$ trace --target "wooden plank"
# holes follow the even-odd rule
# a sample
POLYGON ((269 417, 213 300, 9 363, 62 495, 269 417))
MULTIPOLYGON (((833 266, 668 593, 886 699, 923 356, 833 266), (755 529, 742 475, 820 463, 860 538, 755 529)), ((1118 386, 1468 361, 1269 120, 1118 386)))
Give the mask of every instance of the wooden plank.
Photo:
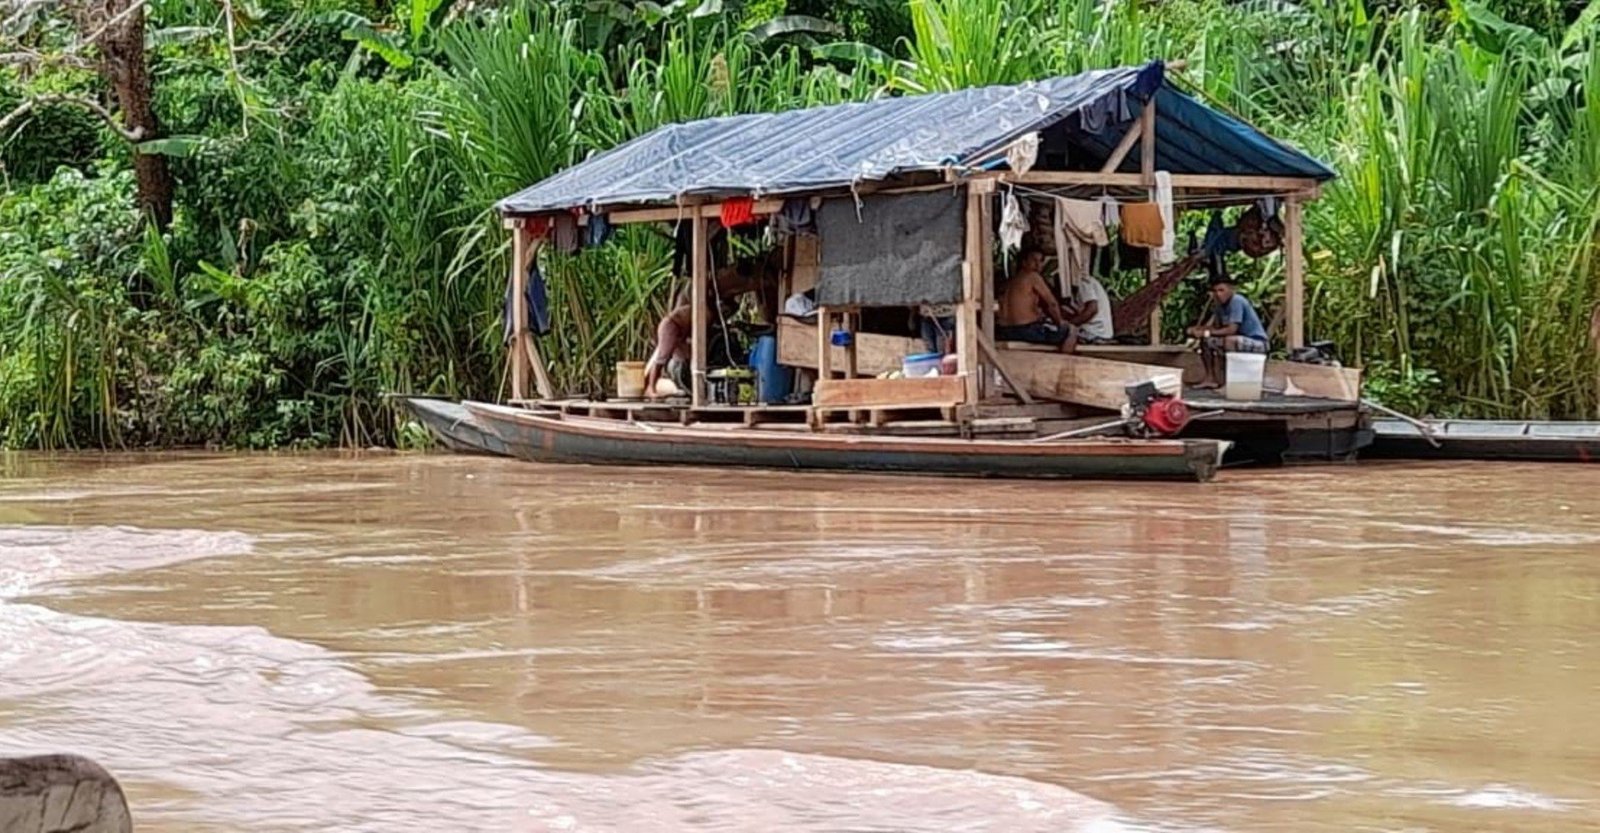
MULTIPOLYGON (((980 345, 985 338, 992 349, 996 316, 993 245, 993 237, 990 231, 994 226, 992 221, 995 201, 992 196, 984 195, 981 199, 979 246, 979 285, 980 345)), ((987 396, 990 373, 983 373, 980 378, 979 397, 987 396)))
POLYGON ((1297 197, 1290 197, 1285 204, 1285 237, 1286 299, 1287 326, 1286 343, 1291 350, 1305 345, 1304 302, 1303 205, 1297 197))
POLYGON ((791 238, 794 248, 794 266, 792 272, 790 294, 811 290, 817 286, 820 267, 820 242, 818 238, 804 235, 797 235, 791 238))
POLYGON ((1085 355, 1001 350, 1000 355, 1012 373, 1035 397, 1117 411, 1127 402, 1125 390, 1127 385, 1182 373, 1166 366, 1115 361, 1085 355))
POLYGON ((522 344, 534 373, 537 389, 541 398, 549 399, 554 396, 552 383, 538 348, 536 339, 533 333, 525 331, 521 337, 522 344))
POLYGON ((832 313, 831 308, 820 306, 817 308, 816 341, 816 361, 815 366, 818 372, 818 381, 832 378, 833 355, 830 346, 830 337, 832 326, 832 313))
POLYGON ((695 217, 692 221, 691 279, 692 283, 691 382, 691 399, 694 407, 703 406, 706 397, 707 347, 707 290, 708 246, 706 220, 695 217))
POLYGON ((983 251, 982 204, 987 195, 968 191, 965 224, 965 262, 963 266, 962 300, 957 309, 957 342, 956 346, 958 374, 966 386, 965 402, 977 402, 981 398, 978 386, 981 370, 981 362, 978 353, 978 306, 980 294, 978 284, 984 272, 980 259, 983 251))
POLYGON ((846 346, 846 378, 853 378, 857 376, 858 360, 857 344, 854 338, 860 316, 858 311, 845 312, 843 319, 843 328, 852 335, 850 344, 846 346))
MULTIPOLYGON (((904 356, 923 352, 923 346, 920 339, 859 331, 856 335, 857 373, 874 376, 902 368, 904 356)), ((817 359, 823 349, 817 337, 817 326, 786 316, 781 316, 777 326, 778 360, 781 365, 799 368, 817 369, 817 359)), ((843 348, 829 347, 830 366, 840 366, 846 361, 843 348)))
MULTIPOLYGON (((722 205, 721 201, 704 204, 621 210, 610 211, 607 215, 608 221, 615 225, 646 222, 672 222, 691 219, 696 217, 713 218, 720 216, 722 205)), ((774 213, 781 209, 783 201, 779 199, 763 199, 754 201, 753 214, 766 215, 774 213)), ((587 216, 579 221, 586 224, 587 216)))
POLYGON ((868 409, 922 407, 934 408, 943 407, 962 402, 965 395, 966 380, 958 375, 905 379, 839 379, 819 380, 815 388, 814 406, 825 409, 868 409))
POLYGON ((513 316, 512 335, 509 347, 510 354, 511 392, 513 400, 527 398, 526 383, 528 373, 527 356, 522 347, 526 330, 526 289, 527 233, 519 222, 512 230, 511 276, 513 316))
POLYGON ((1140 116, 1141 182, 1147 186, 1153 186, 1157 151, 1156 118, 1157 113, 1156 100, 1153 93, 1145 103, 1140 116))
POLYGON ((980 333, 980 347, 987 356, 1003 379, 1024 404, 1034 404, 1034 400, 1026 386, 1019 384, 1006 368, 1005 364, 999 357, 993 342, 988 335, 980 333))
POLYGON ((1143 121, 1142 117, 1131 124, 1101 169, 1101 173, 1114 173, 1125 159, 1135 143, 1139 141, 1143 130, 1143 121))
MULTIPOLYGON (((1174 189, 1207 189, 1256 191, 1276 193, 1289 193, 1311 191, 1318 187, 1317 181, 1311 178, 1266 176, 1189 174, 1172 174, 1174 189)), ((1037 185, 1081 185, 1119 187, 1143 187, 1145 183, 1142 173, 1104 173, 1096 171, 1043 171, 1035 170, 1021 175, 999 172, 979 176, 997 180, 1037 185)))

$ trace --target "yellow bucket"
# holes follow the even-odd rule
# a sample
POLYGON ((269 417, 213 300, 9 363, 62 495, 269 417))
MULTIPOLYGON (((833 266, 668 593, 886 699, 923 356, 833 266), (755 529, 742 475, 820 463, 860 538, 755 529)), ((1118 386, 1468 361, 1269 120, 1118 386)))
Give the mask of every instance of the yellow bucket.
POLYGON ((644 397, 645 362, 623 361, 616 364, 616 394, 619 399, 640 399, 644 397))

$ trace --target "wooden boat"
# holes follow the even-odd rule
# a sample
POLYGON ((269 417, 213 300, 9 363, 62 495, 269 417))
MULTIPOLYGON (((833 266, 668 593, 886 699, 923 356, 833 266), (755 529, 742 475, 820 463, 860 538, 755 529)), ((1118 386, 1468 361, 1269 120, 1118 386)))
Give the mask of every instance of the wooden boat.
POLYGON ((1105 438, 1046 441, 923 437, 839 435, 742 427, 691 427, 578 416, 467 401, 465 409, 517 457, 540 462, 627 465, 677 465, 749 467, 775 469, 861 471, 931 475, 1022 478, 1144 478, 1206 481, 1213 478, 1228 443, 1214 440, 1143 440, 1105 438))
POLYGON ((1588 422, 1463 420, 1440 420, 1427 423, 1437 444, 1430 443, 1420 427, 1397 419, 1374 419, 1375 442, 1364 454, 1377 457, 1412 459, 1456 459, 1588 462, 1600 459, 1600 423, 1588 422))
POLYGON ((411 414, 417 418, 437 441, 452 451, 507 456, 513 456, 511 451, 494 433, 485 430, 461 402, 425 397, 397 397, 411 414))

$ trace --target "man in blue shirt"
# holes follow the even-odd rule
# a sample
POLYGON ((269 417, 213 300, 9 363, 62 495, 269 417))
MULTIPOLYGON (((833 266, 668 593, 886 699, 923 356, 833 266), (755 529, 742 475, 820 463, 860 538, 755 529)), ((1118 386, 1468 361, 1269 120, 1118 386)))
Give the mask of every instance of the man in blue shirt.
POLYGON ((1220 277, 1212 282, 1210 290, 1213 301, 1213 312, 1207 323, 1188 328, 1188 334, 1200 340, 1204 379, 1198 387, 1208 389, 1220 387, 1226 352, 1242 352, 1264 354, 1268 352, 1267 334, 1256 311, 1247 299, 1238 293, 1231 279, 1220 277))

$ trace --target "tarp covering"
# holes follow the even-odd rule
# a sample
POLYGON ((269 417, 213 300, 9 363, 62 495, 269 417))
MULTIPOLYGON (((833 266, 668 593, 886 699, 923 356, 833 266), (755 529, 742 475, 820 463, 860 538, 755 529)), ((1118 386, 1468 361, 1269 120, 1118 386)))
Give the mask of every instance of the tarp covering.
POLYGON ((883 99, 774 113, 721 117, 662 127, 587 160, 501 201, 496 207, 503 215, 526 215, 572 208, 671 203, 684 196, 778 195, 837 188, 912 172, 983 163, 1020 136, 1054 126, 1071 116, 1078 129, 1114 146, 1122 131, 1158 89, 1158 159, 1162 168, 1177 173, 1245 174, 1332 178, 1333 172, 1315 160, 1277 142, 1241 122, 1183 96, 1167 84, 1161 62, 1103 70, 1015 85, 883 99), (1173 99, 1171 115, 1164 108, 1173 99))
POLYGON ((928 303, 952 303, 961 300, 965 196, 947 189, 933 192, 896 195, 870 195, 862 198, 858 215, 856 200, 848 197, 825 200, 817 216, 821 248, 816 303, 823 306, 907 306, 928 303))

